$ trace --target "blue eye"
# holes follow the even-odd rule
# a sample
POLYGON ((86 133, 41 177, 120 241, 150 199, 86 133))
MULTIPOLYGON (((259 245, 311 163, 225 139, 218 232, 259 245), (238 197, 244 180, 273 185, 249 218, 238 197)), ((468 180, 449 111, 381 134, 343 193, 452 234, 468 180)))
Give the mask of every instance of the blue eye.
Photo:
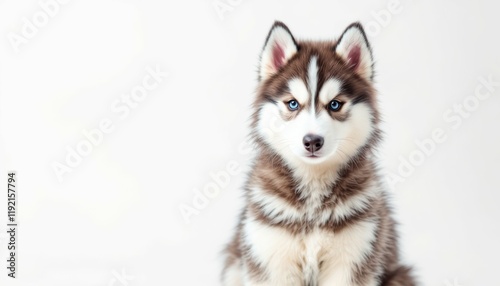
POLYGON ((329 105, 330 106, 328 106, 331 111, 339 111, 341 109, 342 105, 342 103, 336 100, 332 100, 329 105))
POLYGON ((299 104, 296 100, 292 100, 288 102, 288 106, 290 110, 294 111, 298 109, 299 108, 299 104))

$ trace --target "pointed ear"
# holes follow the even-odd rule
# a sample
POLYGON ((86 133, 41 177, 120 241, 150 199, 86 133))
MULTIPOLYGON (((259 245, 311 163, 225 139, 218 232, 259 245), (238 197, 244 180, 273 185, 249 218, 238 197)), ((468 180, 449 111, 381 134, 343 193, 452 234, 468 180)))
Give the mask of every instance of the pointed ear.
POLYGON ((265 80, 279 71, 297 51, 298 47, 289 29, 282 22, 276 21, 272 27, 268 35, 260 58, 259 77, 260 80, 265 80))
POLYGON ((354 23, 348 26, 336 44, 335 51, 349 66, 353 70, 368 81, 373 79, 373 61, 371 49, 364 31, 360 23, 354 23))

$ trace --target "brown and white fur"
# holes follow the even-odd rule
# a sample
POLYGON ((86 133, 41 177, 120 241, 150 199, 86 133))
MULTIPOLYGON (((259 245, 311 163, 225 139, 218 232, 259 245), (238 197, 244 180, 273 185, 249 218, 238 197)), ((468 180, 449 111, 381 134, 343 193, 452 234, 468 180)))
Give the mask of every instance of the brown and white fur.
POLYGON ((252 136, 257 149, 257 154, 245 187, 246 204, 234 237, 226 250, 226 261, 222 276, 223 286, 376 286, 415 286, 410 269, 400 265, 395 228, 382 180, 377 171, 376 160, 373 154, 380 137, 376 92, 373 86, 373 60, 370 46, 361 25, 357 23, 351 24, 337 41, 296 41, 286 26, 280 22, 276 22, 269 33, 261 56, 258 91, 254 104, 254 114, 252 118, 252 136), (322 138, 311 143, 305 139, 307 135, 322 138), (328 108, 338 103, 342 106, 339 110, 328 108))

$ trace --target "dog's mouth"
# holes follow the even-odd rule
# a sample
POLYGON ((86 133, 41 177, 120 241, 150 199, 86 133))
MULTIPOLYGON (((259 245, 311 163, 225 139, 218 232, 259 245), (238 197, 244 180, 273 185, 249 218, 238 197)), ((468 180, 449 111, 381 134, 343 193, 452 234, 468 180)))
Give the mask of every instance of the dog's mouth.
POLYGON ((319 152, 309 152, 305 154, 304 153, 304 157, 312 159, 317 159, 323 157, 323 155, 319 152))
POLYGON ((310 152, 304 152, 301 154, 302 158, 308 162, 313 163, 318 163, 326 159, 331 157, 337 151, 338 147, 339 146, 334 146, 333 150, 327 149, 322 148, 321 150, 310 152))
POLYGON ((317 154, 311 153, 307 155, 306 156, 306 157, 311 158, 317 158, 321 157, 317 154))

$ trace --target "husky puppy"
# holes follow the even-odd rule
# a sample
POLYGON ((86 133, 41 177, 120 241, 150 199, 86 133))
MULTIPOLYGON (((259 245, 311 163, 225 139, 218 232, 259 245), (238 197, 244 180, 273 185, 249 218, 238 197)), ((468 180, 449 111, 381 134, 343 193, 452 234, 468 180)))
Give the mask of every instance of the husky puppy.
POLYGON ((377 107, 377 97, 373 84, 373 63, 372 52, 362 27, 358 22, 349 25, 337 41, 297 41, 283 23, 276 22, 269 33, 260 58, 259 83, 251 126, 257 153, 245 186, 246 203, 234 237, 225 250, 226 259, 222 279, 224 286, 409 286, 416 285, 408 268, 400 265, 395 228, 382 180, 377 171, 374 152, 381 138, 379 127, 380 116, 377 107))

